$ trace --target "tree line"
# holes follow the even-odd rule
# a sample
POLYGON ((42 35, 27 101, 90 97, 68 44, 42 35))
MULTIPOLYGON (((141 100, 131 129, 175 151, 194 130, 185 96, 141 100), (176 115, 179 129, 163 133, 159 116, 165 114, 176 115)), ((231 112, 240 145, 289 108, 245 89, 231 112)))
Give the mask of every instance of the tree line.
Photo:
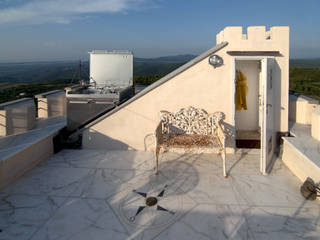
MULTIPOLYGON (((37 94, 53 90, 59 89, 63 89, 68 86, 75 84, 77 84, 70 79, 56 79, 38 83, 18 83, 7 86, 7 85, 0 86, 0 103, 14 100, 23 97, 32 97, 37 94)), ((290 90, 310 96, 315 98, 320 99, 320 68, 307 68, 296 67, 290 68, 289 75, 289 82, 290 90)), ((164 74, 153 74, 149 75, 134 76, 133 80, 134 84, 141 85, 149 85, 155 82, 164 76, 164 74)))
POLYGON ((319 99, 320 99, 320 68, 303 68, 298 67, 294 68, 290 68, 289 75, 289 80, 290 78, 289 84, 290 90, 313 97, 319 99))
POLYGON ((148 75, 138 76, 134 76, 133 80, 134 84, 141 85, 149 85, 155 82, 164 76, 165 75, 160 74, 157 74, 153 75, 148 75))
POLYGON ((0 103, 11 101, 21 98, 26 97, 32 97, 35 95, 49 91, 61 89, 63 89, 68 86, 72 85, 71 80, 72 79, 57 79, 55 80, 38 83, 17 83, 1 88, 1 84, 0 87, 0 103))

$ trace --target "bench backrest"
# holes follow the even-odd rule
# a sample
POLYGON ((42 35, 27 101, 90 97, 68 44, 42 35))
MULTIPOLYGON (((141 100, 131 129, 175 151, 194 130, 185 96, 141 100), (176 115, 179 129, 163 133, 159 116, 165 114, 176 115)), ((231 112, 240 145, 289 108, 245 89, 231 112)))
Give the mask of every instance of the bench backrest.
POLYGON ((196 108, 191 106, 190 107, 181 109, 175 113, 173 113, 166 111, 160 111, 160 117, 162 124, 162 134, 171 135, 188 134, 211 135, 216 135, 216 130, 221 121, 223 117, 223 112, 217 112, 212 114, 208 114, 205 110, 196 108))

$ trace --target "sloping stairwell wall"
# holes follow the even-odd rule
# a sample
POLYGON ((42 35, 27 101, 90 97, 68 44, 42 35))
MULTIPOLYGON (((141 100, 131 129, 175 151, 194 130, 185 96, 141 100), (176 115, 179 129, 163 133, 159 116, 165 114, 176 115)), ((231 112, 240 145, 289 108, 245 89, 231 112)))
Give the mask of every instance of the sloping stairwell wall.
POLYGON ((227 43, 223 42, 166 76, 144 90, 130 100, 89 125, 83 131, 83 148, 124 149, 132 148, 138 150, 151 150, 154 145, 153 133, 159 121, 159 114, 160 110, 176 111, 184 107, 192 106, 205 109, 209 113, 220 111, 224 112, 226 116, 225 121, 227 126, 231 126, 232 120, 232 95, 233 91, 231 77, 231 58, 226 55, 225 47, 227 43), (215 53, 222 57, 225 61, 223 66, 215 68, 207 62, 210 56, 215 53))

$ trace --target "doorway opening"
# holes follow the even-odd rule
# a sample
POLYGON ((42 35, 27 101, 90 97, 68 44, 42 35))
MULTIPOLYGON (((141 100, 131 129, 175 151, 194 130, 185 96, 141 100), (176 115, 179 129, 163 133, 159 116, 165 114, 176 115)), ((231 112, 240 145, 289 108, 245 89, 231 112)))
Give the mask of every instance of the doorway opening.
POLYGON ((235 85, 236 92, 235 101, 235 118, 236 140, 236 148, 248 148, 261 149, 261 127, 262 123, 260 111, 261 111, 261 98, 262 94, 261 81, 261 60, 236 60, 235 63, 236 74, 235 85), (242 99, 243 101, 240 100, 241 104, 239 102, 239 91, 241 91, 242 99), (236 77, 240 74, 240 79, 236 77), (245 95, 243 98, 243 93, 245 95), (240 84, 239 79, 241 82, 240 84))

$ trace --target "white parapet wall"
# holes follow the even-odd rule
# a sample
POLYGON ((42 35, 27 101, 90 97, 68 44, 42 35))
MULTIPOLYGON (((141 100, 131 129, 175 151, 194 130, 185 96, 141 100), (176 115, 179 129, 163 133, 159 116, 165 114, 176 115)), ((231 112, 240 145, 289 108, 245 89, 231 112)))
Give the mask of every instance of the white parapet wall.
POLYGON ((10 149, 6 151, 1 151, 2 156, 0 158, 0 190, 24 174, 24 173, 33 168, 38 164, 53 155, 53 148, 52 139, 58 133, 54 133, 50 135, 31 144, 27 144, 22 146, 14 146, 10 149))
POLYGON ((289 98, 289 121, 290 121, 302 124, 311 124, 312 116, 313 109, 318 105, 319 101, 315 99, 302 95, 290 95, 289 98))
POLYGON ((0 138, 0 190, 9 184, 29 170, 36 166, 36 165, 52 156, 54 152, 54 147, 55 137, 59 138, 60 130, 66 126, 66 121, 64 117, 56 117, 58 118, 42 119, 40 125, 25 133, 0 138))
POLYGON ((317 105, 317 106, 313 108, 312 114, 311 125, 311 133, 312 137, 319 141, 320 141, 320 105, 317 105))
POLYGON ((65 116, 66 114, 66 95, 64 91, 62 90, 56 90, 48 92, 47 92, 34 96, 37 98, 38 106, 38 117, 41 118, 47 118, 61 116, 65 116))
POLYGON ((5 136, 22 133, 26 132, 34 127, 36 123, 36 112, 34 100, 31 98, 25 98, 17 100, 0 104, 0 136, 5 136))
POLYGON ((290 139, 290 137, 285 137, 284 140, 282 159, 282 160, 286 165, 292 172, 294 174, 303 182, 308 178, 310 178, 317 183, 319 183, 320 181, 320 166, 318 166, 316 162, 313 161, 310 157, 303 153, 303 152, 299 147, 299 145, 295 144, 295 139, 290 139))

